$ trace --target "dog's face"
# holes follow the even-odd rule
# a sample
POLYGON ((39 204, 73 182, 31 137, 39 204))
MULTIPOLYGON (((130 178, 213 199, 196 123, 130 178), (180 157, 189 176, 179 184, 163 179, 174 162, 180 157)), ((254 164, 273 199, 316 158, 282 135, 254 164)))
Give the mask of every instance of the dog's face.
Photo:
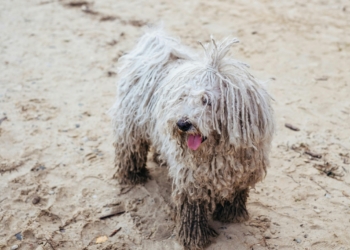
POLYGON ((219 134, 217 130, 220 122, 217 118, 217 114, 220 108, 221 90, 216 84, 210 83, 203 67, 196 75, 192 72, 187 72, 182 76, 182 69, 186 69, 190 67, 187 65, 175 70, 174 75, 179 77, 171 79, 172 83, 167 86, 163 93, 166 93, 167 97, 165 111, 166 112, 168 126, 172 128, 174 136, 186 147, 194 151, 211 142, 213 138, 219 134))
POLYGON ((188 148, 192 150, 196 150, 215 132, 215 128, 212 117, 214 113, 218 110, 219 106, 220 93, 219 90, 207 85, 205 82, 186 83, 184 84, 185 90, 179 100, 178 107, 179 115, 177 116, 176 125, 177 132, 186 140, 188 148))

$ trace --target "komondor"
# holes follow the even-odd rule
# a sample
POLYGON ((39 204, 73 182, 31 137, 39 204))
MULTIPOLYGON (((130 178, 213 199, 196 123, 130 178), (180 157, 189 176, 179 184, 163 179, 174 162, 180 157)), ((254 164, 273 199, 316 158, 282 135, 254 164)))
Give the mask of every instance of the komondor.
POLYGON ((205 247, 216 233, 208 224, 210 214, 216 220, 223 222, 241 222, 248 219, 246 204, 250 188, 265 177, 269 161, 268 157, 274 129, 273 111, 270 104, 271 98, 263 86, 247 70, 247 65, 226 56, 231 46, 239 41, 235 39, 227 39, 218 43, 212 38, 210 44, 204 45, 204 55, 200 56, 184 46, 176 39, 169 37, 160 30, 154 30, 143 35, 134 49, 120 59, 119 79, 116 102, 111 110, 115 136, 115 154, 116 178, 123 184, 136 185, 147 181, 149 174, 146 165, 148 150, 152 147, 169 169, 169 174, 173 181, 172 194, 176 209, 176 228, 178 240, 187 249, 196 249, 205 247))

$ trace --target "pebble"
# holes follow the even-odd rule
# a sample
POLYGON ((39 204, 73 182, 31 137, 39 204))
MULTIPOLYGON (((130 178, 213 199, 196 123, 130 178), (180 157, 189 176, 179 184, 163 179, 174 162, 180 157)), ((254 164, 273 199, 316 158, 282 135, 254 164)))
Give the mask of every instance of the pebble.
POLYGON ((19 249, 17 248, 20 246, 17 245, 13 245, 11 248, 11 250, 19 249))
POLYGON ((314 209, 314 211, 318 214, 322 212, 318 209, 314 209))
POLYGON ((50 190, 49 193, 51 195, 55 193, 53 190, 50 190))
POLYGON ((41 165, 36 167, 32 170, 39 171, 44 170, 47 168, 45 166, 41 165))
POLYGON ((32 200, 32 204, 34 204, 34 205, 40 202, 41 198, 39 197, 41 196, 35 195, 32 200))
POLYGON ((301 240, 297 238, 293 240, 297 242, 297 243, 301 243, 301 240))
POLYGON ((271 239, 272 236, 271 235, 269 232, 265 232, 263 236, 264 236, 265 239, 271 239))
POLYGON ((15 235, 16 239, 21 241, 22 239, 23 241, 23 237, 21 232, 20 232, 16 234, 15 235))

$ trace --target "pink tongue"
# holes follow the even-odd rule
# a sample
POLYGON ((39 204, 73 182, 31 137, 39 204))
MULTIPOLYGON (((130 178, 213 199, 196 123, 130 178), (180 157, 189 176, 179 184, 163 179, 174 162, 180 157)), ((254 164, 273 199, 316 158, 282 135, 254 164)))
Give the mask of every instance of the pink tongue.
POLYGON ((193 150, 197 150, 200 145, 202 141, 202 139, 200 135, 189 135, 188 138, 188 147, 192 149, 193 150))

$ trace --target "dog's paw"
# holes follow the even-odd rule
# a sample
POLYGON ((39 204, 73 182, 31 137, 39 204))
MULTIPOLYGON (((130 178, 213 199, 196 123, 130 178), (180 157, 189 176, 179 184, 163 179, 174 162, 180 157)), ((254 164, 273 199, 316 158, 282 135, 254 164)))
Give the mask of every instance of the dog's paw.
POLYGON ((228 223, 240 223, 248 220, 249 219, 249 215, 245 205, 237 203, 231 203, 227 201, 226 200, 222 206, 222 204, 218 204, 213 214, 213 219, 221 222, 228 223))
POLYGON ((189 250, 193 250, 202 249, 209 245, 211 242, 211 237, 215 237, 219 235, 218 234, 215 230, 208 226, 204 226, 199 223, 195 222, 192 230, 189 227, 189 231, 185 232, 179 232, 178 239, 180 243, 184 246, 184 249, 189 250))
POLYGON ((150 175, 148 170, 147 168, 143 168, 138 171, 127 171, 127 172, 122 174, 117 172, 114 176, 114 178, 116 178, 119 180, 120 184, 133 185, 142 184, 146 182, 150 179, 150 175))
POLYGON ((218 235, 216 231, 209 226, 208 221, 207 210, 203 204, 198 203, 194 203, 190 204, 186 202, 187 203, 182 204, 181 208, 178 212, 178 230, 177 234, 179 242, 183 245, 185 249, 193 250, 196 249, 202 249, 208 245, 209 245, 211 241, 211 237, 215 237, 218 235))
POLYGON ((250 190, 246 189, 240 191, 236 193, 236 195, 233 200, 234 201, 224 201, 221 203, 217 204, 216 208, 213 214, 213 219, 221 222, 232 223, 240 223, 245 221, 249 219, 249 215, 246 206, 247 199, 249 195, 249 191, 250 190))

